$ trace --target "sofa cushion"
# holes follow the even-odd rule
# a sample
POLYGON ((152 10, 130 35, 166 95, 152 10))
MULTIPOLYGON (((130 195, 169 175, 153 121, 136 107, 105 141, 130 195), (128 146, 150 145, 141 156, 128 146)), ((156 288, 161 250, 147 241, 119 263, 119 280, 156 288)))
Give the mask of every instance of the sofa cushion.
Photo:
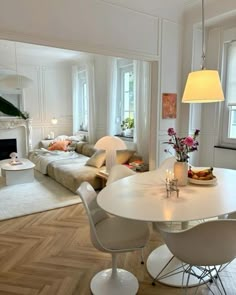
POLYGON ((123 164, 128 163, 130 158, 134 155, 135 151, 134 150, 130 150, 126 149, 128 150, 119 150, 117 151, 117 155, 116 160, 117 158, 117 164, 123 164))
POLYGON ((105 161, 105 151, 101 150, 99 150, 95 152, 86 163, 87 166, 91 166, 93 167, 100 168, 104 165, 105 161))
POLYGON ((85 162, 89 159, 85 156, 81 155, 78 159, 74 159, 58 161, 54 161, 48 164, 48 175, 64 186, 69 189, 73 192, 77 192, 76 191, 82 182, 87 181, 96 189, 101 189, 102 185, 102 182, 100 178, 96 177, 96 173, 98 172, 98 168, 93 167, 89 166, 85 166, 85 162))
POLYGON ((64 140, 59 140, 61 141, 56 141, 50 144, 48 148, 48 150, 52 150, 50 151, 56 150, 67 151, 68 147, 71 142, 72 141, 64 140))
POLYGON ((83 156, 91 157, 97 150, 95 149, 93 144, 86 143, 86 145, 85 143, 82 147, 82 151, 81 154, 85 155, 83 156))
POLYGON ((82 154, 82 149, 85 144, 87 144, 87 142, 83 141, 79 142, 77 142, 75 151, 80 154, 82 154))

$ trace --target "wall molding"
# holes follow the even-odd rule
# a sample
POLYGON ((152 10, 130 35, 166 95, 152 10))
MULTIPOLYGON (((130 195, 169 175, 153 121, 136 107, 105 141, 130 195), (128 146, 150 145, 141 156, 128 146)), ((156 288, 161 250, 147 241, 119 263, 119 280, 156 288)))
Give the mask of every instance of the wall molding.
POLYGON ((8 32, 0 32, 0 39, 6 39, 12 41, 23 42, 35 44, 45 46, 53 47, 84 52, 109 56, 113 56, 132 59, 137 59, 149 61, 155 61, 159 59, 159 55, 153 54, 148 54, 145 52, 133 50, 128 50, 120 48, 114 47, 114 48, 106 46, 98 45, 95 46, 91 44, 83 42, 64 41, 60 39, 46 38, 39 35, 33 35, 15 32, 8 31, 8 32))

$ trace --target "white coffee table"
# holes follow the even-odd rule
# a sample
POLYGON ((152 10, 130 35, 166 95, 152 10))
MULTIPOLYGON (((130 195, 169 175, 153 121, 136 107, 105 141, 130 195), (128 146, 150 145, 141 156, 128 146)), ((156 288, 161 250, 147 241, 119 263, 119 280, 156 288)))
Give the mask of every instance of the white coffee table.
POLYGON ((34 170, 35 164, 33 164, 30 160, 21 158, 23 159, 19 159, 19 161, 23 164, 13 165, 10 163, 11 159, 1 161, 0 167, 2 172, 1 172, 3 177, 5 177, 6 181, 6 185, 12 185, 26 183, 33 182, 34 180, 34 170))

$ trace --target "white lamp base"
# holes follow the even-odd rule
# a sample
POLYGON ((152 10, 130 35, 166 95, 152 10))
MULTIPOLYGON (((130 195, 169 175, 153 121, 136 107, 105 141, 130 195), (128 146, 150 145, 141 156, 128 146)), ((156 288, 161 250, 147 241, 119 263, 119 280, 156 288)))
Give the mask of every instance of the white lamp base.
POLYGON ((106 170, 108 174, 110 173, 111 169, 116 163, 116 150, 107 150, 106 153, 106 170))
POLYGON ((125 270, 121 269, 117 269, 117 273, 118 274, 113 277, 111 277, 112 269, 108 269, 100 272, 95 275, 92 279, 90 286, 91 290, 94 295, 133 295, 137 294, 137 293, 139 286, 137 278, 131 273, 125 270))

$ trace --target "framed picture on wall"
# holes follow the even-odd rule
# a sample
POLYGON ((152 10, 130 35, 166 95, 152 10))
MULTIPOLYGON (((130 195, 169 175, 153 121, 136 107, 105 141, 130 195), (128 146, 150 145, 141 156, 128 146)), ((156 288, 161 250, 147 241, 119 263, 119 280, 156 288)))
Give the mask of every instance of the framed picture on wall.
POLYGON ((177 94, 175 93, 163 93, 162 96, 162 119, 174 119, 176 118, 177 102, 177 94))

